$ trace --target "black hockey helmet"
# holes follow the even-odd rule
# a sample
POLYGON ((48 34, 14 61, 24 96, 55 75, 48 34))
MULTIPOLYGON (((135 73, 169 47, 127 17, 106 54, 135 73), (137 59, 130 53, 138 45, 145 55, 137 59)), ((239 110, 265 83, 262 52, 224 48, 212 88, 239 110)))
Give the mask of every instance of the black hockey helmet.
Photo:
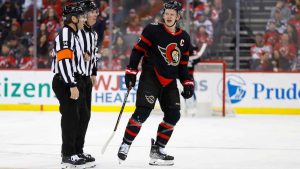
POLYGON ((164 13, 166 9, 173 9, 177 11, 177 13, 181 12, 182 8, 182 4, 181 3, 176 1, 177 0, 171 1, 173 0, 169 1, 165 3, 164 4, 163 13, 164 13))
POLYGON ((84 1, 80 1, 79 4, 83 9, 84 10, 88 12, 89 11, 98 10, 97 6, 96 6, 95 2, 94 2, 91 0, 82 0, 84 1))
POLYGON ((71 16, 76 16, 83 15, 85 13, 84 9, 80 6, 74 3, 67 5, 63 8, 63 15, 64 17, 71 16))

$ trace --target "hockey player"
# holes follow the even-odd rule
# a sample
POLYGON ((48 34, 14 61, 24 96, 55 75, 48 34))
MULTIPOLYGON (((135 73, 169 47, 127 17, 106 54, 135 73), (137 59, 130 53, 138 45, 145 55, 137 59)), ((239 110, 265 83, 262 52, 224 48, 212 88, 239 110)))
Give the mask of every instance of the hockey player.
POLYGON ((90 155, 91 154, 84 153, 83 149, 84 145, 86 132, 87 130, 91 115, 91 99, 92 87, 95 82, 97 70, 97 56, 98 51, 97 44, 97 34, 92 27, 96 22, 97 17, 99 13, 98 14, 98 9, 96 5, 93 1, 89 0, 85 0, 78 3, 79 6, 83 8, 87 15, 87 20, 84 25, 83 29, 78 31, 78 35, 80 43, 84 53, 85 73, 82 77, 83 83, 84 83, 83 88, 83 92, 81 93, 83 102, 80 105, 80 125, 81 130, 77 133, 77 137, 76 152, 78 156, 84 158, 86 161, 86 167, 95 167, 95 158, 90 155))
POLYGON ((85 168, 86 159, 80 156, 79 157, 77 148, 80 143, 77 138, 78 134, 82 132, 82 124, 81 119, 82 117, 79 111, 82 101, 83 85, 82 77, 85 73, 85 68, 83 56, 83 52, 81 48, 77 34, 77 31, 83 28, 86 18, 84 10, 76 4, 70 4, 64 7, 63 12, 64 26, 55 39, 54 50, 54 56, 52 64, 52 69, 55 74, 52 83, 53 90, 60 104, 59 110, 62 116, 61 119, 62 141, 62 168, 85 168))
POLYGON ((184 90, 181 94, 184 98, 188 98, 192 97, 194 90, 194 84, 188 73, 187 65, 188 63, 190 40, 188 33, 175 26, 180 18, 180 12, 182 9, 182 5, 176 1, 171 1, 164 4, 163 15, 163 23, 156 23, 150 24, 145 27, 139 40, 132 49, 129 64, 126 69, 125 78, 126 87, 130 89, 135 86, 136 80, 136 76, 138 72, 138 64, 143 56, 142 70, 138 87, 137 94, 136 108, 127 125, 121 146, 119 147, 118 156, 120 162, 125 160, 128 154, 131 145, 133 141, 138 134, 143 124, 146 120, 154 107, 156 100, 158 99, 164 115, 163 121, 159 124, 157 132, 156 140, 151 138, 150 165, 174 165, 174 157, 165 153, 164 149, 168 142, 173 132, 174 127, 180 118, 180 100, 179 93, 176 82, 176 78, 179 78, 183 86, 184 90))

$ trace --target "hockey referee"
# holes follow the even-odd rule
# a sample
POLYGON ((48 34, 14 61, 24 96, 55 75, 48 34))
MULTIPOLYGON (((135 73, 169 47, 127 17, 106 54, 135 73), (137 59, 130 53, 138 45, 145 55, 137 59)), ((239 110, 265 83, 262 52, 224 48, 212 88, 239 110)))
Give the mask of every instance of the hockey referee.
POLYGON ((78 31, 78 35, 80 43, 84 53, 85 69, 86 67, 85 73, 82 78, 84 83, 83 94, 83 102, 80 107, 80 114, 82 118, 80 119, 80 123, 82 127, 80 132, 78 133, 77 138, 78 143, 76 147, 78 155, 86 160, 86 166, 92 168, 90 167, 95 167, 95 158, 90 155, 91 154, 84 153, 83 149, 84 145, 85 137, 91 115, 91 106, 92 92, 92 88, 96 80, 98 55, 97 40, 98 35, 93 29, 92 27, 96 22, 97 17, 99 13, 99 11, 96 5, 93 1, 89 0, 85 0, 78 3, 79 6, 83 8, 87 14, 87 21, 85 22, 84 29, 78 31))
POLYGON ((85 73, 85 67, 83 55, 83 51, 81 48, 77 34, 77 30, 83 29, 83 26, 86 20, 86 16, 84 10, 76 4, 70 4, 64 7, 63 12, 64 26, 55 39, 55 43, 53 51, 54 55, 52 65, 52 69, 55 74, 52 83, 52 87, 60 104, 59 110, 61 114, 62 146, 61 150, 62 156, 62 168, 70 168, 79 167, 77 168, 85 167, 86 160, 78 155, 76 147, 78 143, 77 138, 78 134, 82 131, 80 109, 83 97, 82 96, 82 90, 84 85, 82 82, 82 77, 85 73))

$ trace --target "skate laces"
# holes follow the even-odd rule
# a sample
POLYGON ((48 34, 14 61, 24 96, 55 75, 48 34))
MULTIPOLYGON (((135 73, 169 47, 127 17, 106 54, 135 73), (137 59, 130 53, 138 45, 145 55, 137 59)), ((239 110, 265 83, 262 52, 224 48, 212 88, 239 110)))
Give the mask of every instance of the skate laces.
POLYGON ((72 156, 71 157, 71 161, 75 161, 75 162, 81 159, 81 158, 78 157, 78 155, 74 155, 72 156))
POLYGON ((164 150, 164 148, 160 147, 159 148, 159 152, 164 155, 168 155, 167 154, 164 150))
POLYGON ((120 152, 127 154, 129 150, 129 146, 130 147, 128 144, 124 143, 123 143, 120 148, 120 152))

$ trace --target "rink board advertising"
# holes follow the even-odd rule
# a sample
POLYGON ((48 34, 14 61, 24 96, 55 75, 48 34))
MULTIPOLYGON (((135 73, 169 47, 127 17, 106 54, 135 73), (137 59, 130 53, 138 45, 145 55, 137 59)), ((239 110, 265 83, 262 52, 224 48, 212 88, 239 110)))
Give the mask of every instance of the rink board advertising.
MULTIPOLYGON (((227 95, 230 101, 231 107, 239 114, 300 114, 300 82, 299 73, 227 73, 226 79, 227 91, 227 95)), ((53 75, 50 71, 0 71, 0 110, 20 110, 53 111, 58 111, 58 102, 52 90, 51 86, 53 75)), ((124 71, 105 71, 98 72, 97 81, 93 89, 92 97, 93 111, 118 112, 126 93, 126 88, 124 75, 124 71)), ((195 72, 195 89, 198 102, 210 102, 213 104, 220 104, 220 98, 222 76, 218 73, 201 73, 195 72)), ((130 93, 127 102, 125 112, 132 112, 134 109, 136 90, 136 86, 130 93)))

